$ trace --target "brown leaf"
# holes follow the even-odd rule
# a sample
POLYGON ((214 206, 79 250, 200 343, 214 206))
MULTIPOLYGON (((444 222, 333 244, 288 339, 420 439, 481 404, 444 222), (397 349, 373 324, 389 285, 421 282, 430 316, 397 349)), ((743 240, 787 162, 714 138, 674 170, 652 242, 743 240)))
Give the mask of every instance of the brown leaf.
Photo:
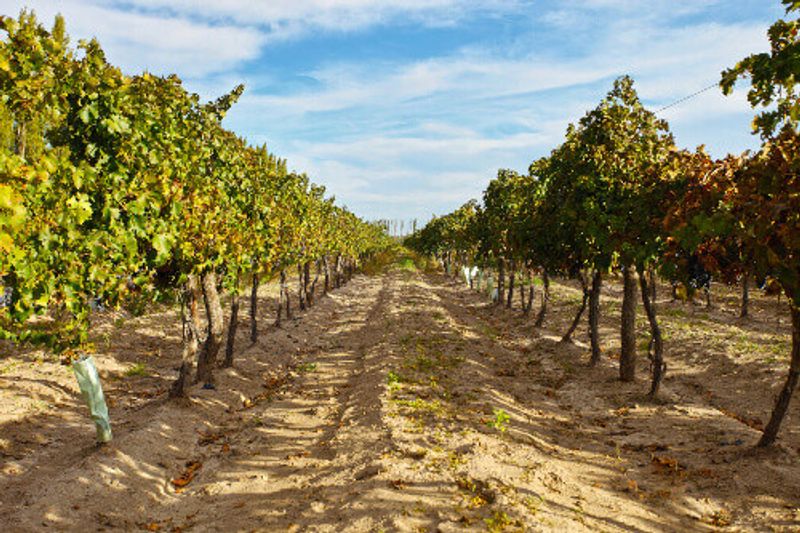
POLYGON ((174 487, 178 488, 182 488, 186 486, 193 480, 196 475, 196 472, 202 467, 202 463, 198 461, 190 461, 186 463, 186 469, 180 477, 170 480, 174 487))
POLYGON ((198 441, 198 445, 203 446, 209 445, 214 443, 221 439, 225 436, 224 433, 219 432, 219 433, 210 432, 206 433, 202 433, 198 441))

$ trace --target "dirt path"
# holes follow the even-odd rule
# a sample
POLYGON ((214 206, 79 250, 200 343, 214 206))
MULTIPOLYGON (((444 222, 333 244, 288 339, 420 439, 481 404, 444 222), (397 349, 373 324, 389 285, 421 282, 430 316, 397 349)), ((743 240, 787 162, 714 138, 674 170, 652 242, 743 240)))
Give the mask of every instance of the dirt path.
MULTIPOLYGON (((2 472, 0 521, 13 531, 57 530, 250 531, 581 531, 677 531, 711 529, 731 522, 743 529, 792 527, 799 467, 784 455, 745 458, 731 448, 705 453, 697 424, 730 427, 724 438, 748 437, 753 430, 723 414, 701 417, 703 403, 664 407, 635 405, 636 394, 615 383, 610 363, 595 373, 578 369, 583 348, 556 344, 554 335, 534 333, 526 322, 488 307, 480 296, 438 277, 397 269, 379 277, 360 276, 281 329, 265 331, 256 345, 237 339, 237 368, 219 372, 217 390, 194 389, 191 401, 179 406, 157 395, 164 384, 153 376, 111 382, 120 404, 112 410, 116 434, 112 446, 96 450, 79 411, 65 410, 60 437, 57 413, 25 421, 28 429, 48 423, 42 434, 48 445, 18 443, 25 437, 13 434, 2 472), (772 492, 764 478, 773 470, 783 486, 772 492), (143 389, 156 395, 156 399, 136 400, 143 389)), ((53 378, 68 399, 71 393, 66 377, 53 378)), ((164 359, 172 365, 179 355, 172 349, 164 359)))

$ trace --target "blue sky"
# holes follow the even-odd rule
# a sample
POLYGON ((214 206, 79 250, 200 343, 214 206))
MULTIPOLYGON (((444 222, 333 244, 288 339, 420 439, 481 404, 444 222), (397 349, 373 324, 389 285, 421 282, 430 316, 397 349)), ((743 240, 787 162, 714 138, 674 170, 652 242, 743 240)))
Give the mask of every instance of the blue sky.
MULTIPOLYGON (((255 144, 266 142, 270 150, 288 159, 290 168, 305 172, 356 213, 367 218, 427 219, 434 213, 442 215, 480 193, 499 167, 527 170, 528 163, 559 145, 567 125, 599 102, 618 75, 632 74, 643 101, 654 110, 718 81, 720 71, 750 53, 767 49, 766 28, 783 14, 779 0, 227 0, 0 0, 0 14, 13 15, 27 5, 48 21, 60 11, 74 40, 97 35, 112 62, 129 72, 177 73, 191 90, 210 100, 243 81, 247 92, 226 119, 226 125, 255 144)), ((758 146, 750 131, 751 111, 743 87, 727 99, 714 89, 664 112, 679 145, 691 148, 704 143, 714 156, 758 146)))

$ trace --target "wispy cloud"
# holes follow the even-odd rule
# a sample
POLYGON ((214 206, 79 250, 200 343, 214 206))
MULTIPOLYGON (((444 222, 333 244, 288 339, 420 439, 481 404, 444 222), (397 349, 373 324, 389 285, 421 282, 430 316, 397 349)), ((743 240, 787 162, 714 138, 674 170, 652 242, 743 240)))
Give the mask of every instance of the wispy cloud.
MULTIPOLYGON (((498 51, 465 47, 447 56, 400 64, 329 63, 304 74, 319 82, 308 89, 291 94, 259 94, 258 84, 231 119, 245 129, 256 127, 243 117, 270 116, 289 127, 273 135, 293 162, 301 162, 334 190, 343 190, 362 212, 375 216, 388 210, 394 213, 425 217, 433 210, 440 212, 479 194, 497 167, 514 167, 523 171, 531 160, 546 153, 561 142, 567 123, 578 119, 606 93, 614 77, 626 73, 634 75, 642 99, 655 110, 717 81, 721 70, 744 55, 766 47, 764 23, 725 24, 704 22, 679 26, 621 23, 596 40, 595 46, 557 62, 537 52, 511 58, 498 51), (414 194, 393 192, 387 200, 385 191, 397 182, 414 194)), ((747 148, 750 109, 742 94, 727 99, 715 89, 663 114, 672 124, 679 143, 688 147, 704 142, 715 152, 747 148), (734 141, 725 131, 708 132, 703 123, 732 123, 738 124, 734 141)))
POLYGON ((257 58, 267 38, 258 30, 246 25, 214 24, 173 16, 129 12, 79 0, 3 0, 0 6, 0 13, 15 14, 24 7, 34 9, 40 19, 49 24, 58 12, 65 16, 68 31, 73 38, 98 38, 111 61, 129 72, 139 72, 145 70, 160 74, 179 73, 186 78, 200 77, 236 68, 243 62, 257 58))
POLYGON ((250 0, 230 0, 211 2, 200 0, 122 0, 116 3, 122 7, 135 9, 150 13, 166 13, 170 15, 234 23, 244 25, 256 25, 261 26, 272 41, 300 37, 311 31, 322 31, 338 33, 360 30, 372 26, 396 22, 398 17, 402 17, 405 23, 413 23, 436 27, 453 25, 468 14, 478 11, 489 14, 519 8, 522 3, 515 0, 285 0, 254 1, 250 0))

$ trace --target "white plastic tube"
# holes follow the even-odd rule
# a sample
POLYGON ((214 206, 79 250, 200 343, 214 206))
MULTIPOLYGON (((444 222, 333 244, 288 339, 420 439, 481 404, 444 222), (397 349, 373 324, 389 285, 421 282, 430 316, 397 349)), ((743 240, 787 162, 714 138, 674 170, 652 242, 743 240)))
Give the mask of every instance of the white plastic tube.
POLYGON ((73 362, 72 367, 84 400, 90 410, 91 417, 95 424, 97 433, 97 441, 100 443, 106 443, 112 440, 112 434, 107 405, 105 401, 99 376, 93 358, 87 355, 85 355, 73 362))

